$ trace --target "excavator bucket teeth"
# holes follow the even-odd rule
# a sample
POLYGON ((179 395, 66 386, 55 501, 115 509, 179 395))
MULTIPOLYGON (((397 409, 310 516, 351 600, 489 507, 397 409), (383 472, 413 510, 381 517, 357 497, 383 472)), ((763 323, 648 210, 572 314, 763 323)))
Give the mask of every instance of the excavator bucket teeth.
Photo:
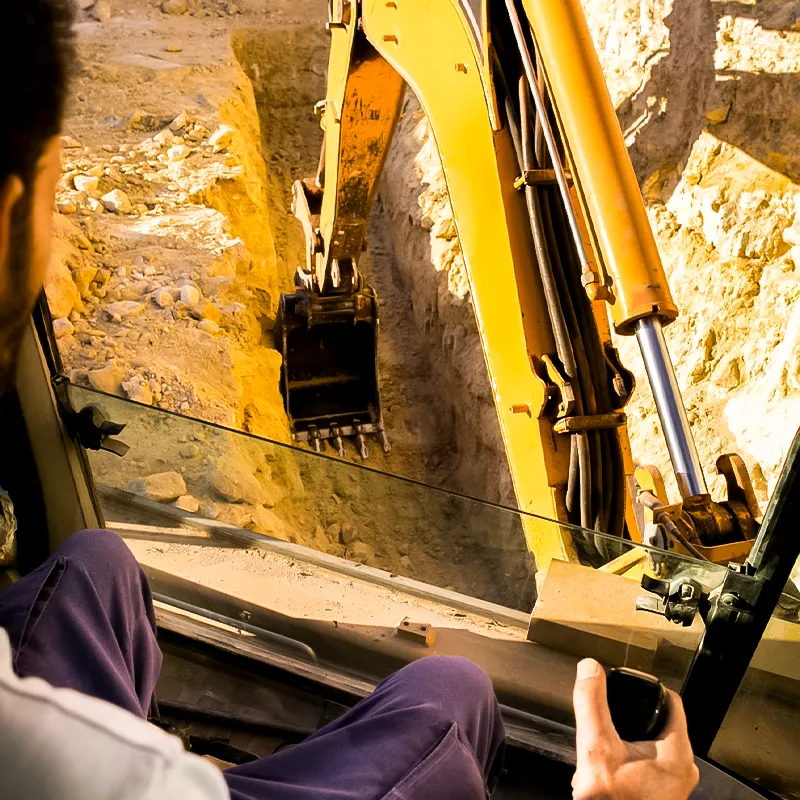
POLYGON ((378 323, 376 294, 371 287, 365 286, 355 293, 323 296, 303 288, 281 296, 277 322, 283 358, 281 389, 294 441, 307 443, 319 453, 327 440, 336 454, 344 455, 343 438, 351 438, 362 457, 366 457, 365 437, 374 434, 388 453, 388 444, 383 426, 377 376, 377 343, 378 323))

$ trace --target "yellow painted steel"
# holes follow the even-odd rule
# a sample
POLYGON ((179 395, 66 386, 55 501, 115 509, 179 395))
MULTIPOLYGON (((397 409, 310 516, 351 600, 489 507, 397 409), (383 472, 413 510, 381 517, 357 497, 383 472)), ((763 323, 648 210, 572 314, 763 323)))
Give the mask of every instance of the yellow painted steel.
POLYGON ((611 280, 612 303, 611 314, 617 333, 632 334, 635 320, 655 313, 667 324, 679 313, 671 295, 637 182, 580 2, 576 0, 523 0, 567 151, 568 159, 601 265, 611 280))
POLYGON ((356 38, 356 14, 349 14, 349 24, 331 31, 332 38, 325 109, 322 124, 326 132, 325 147, 325 182, 333 190, 324 192, 319 224, 323 244, 315 265, 320 286, 324 286, 324 278, 332 260, 351 259, 358 262, 366 232, 367 214, 399 114, 404 90, 403 78, 370 48, 364 53, 363 40, 360 50, 356 38))
MULTIPOLYGON (((364 222, 377 177, 376 164, 383 164, 401 95, 399 75, 412 87, 427 115, 439 150, 470 282, 471 294, 519 508, 548 519, 525 518, 525 537, 541 571, 554 559, 577 559, 568 529, 557 524, 567 520, 565 499, 569 468, 569 437, 554 433, 552 420, 545 414, 546 388, 534 366, 556 351, 535 258, 524 195, 515 188, 519 167, 508 127, 499 123, 493 86, 486 14, 482 21, 484 40, 478 43, 458 0, 421 0, 398 2, 362 0, 359 14, 333 30, 324 125, 327 132, 325 190, 319 223, 325 247, 316 264, 320 269, 337 250, 356 258, 358 224, 364 222), (369 46, 356 34, 359 21, 369 46), (369 152, 363 164, 357 154, 369 152)), ((668 322, 676 314, 624 143, 577 0, 559 0, 558 4, 525 2, 542 59, 574 179, 574 204, 581 208, 582 234, 591 258, 610 279, 613 323, 618 331, 629 332, 635 319, 655 312, 668 322)), ((611 344, 605 302, 593 302, 601 343, 611 344)), ((632 483, 633 466, 625 427, 618 429, 627 483, 632 483)), ((639 538, 629 495, 626 518, 633 537, 639 538)))
MULTIPOLYGON (((535 262, 524 198, 513 186, 519 170, 508 129, 494 131, 473 39, 455 2, 445 0, 387 3, 383 0, 362 0, 363 30, 371 43, 411 86, 428 116, 441 158, 461 244, 469 274, 471 292, 519 508, 555 520, 566 520, 564 501, 568 471, 569 438, 554 433, 550 419, 540 415, 545 403, 545 386, 533 370, 532 359, 555 351, 535 262)), ((569 532, 552 522, 528 519, 525 524, 526 538, 541 570, 554 558, 575 559, 569 532)))

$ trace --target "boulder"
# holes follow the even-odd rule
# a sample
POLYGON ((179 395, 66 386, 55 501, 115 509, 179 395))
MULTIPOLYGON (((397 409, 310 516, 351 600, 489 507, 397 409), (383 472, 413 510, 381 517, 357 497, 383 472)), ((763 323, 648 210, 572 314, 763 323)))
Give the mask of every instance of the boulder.
POLYGON ((111 4, 108 0, 96 0, 90 11, 92 18, 101 23, 109 21, 113 15, 111 4))
POLYGON ((316 550, 322 552, 327 552, 330 545, 330 543, 325 535, 325 531, 319 524, 315 529, 314 535, 311 542, 311 546, 316 550))
POLYGON ((226 125, 221 125, 211 136, 208 141, 214 153, 220 152, 228 148, 233 140, 234 129, 226 125))
POLYGON ((153 140, 157 143, 162 146, 169 144, 171 144, 175 137, 173 133, 169 128, 165 128, 153 137, 153 140))
POLYGON ((105 209, 114 213, 126 214, 133 211, 133 205, 126 193, 119 189, 115 189, 110 192, 102 196, 101 200, 105 209))
POLYGON ((77 191, 84 192, 88 194, 97 191, 99 186, 99 180, 97 177, 88 175, 76 175, 73 180, 73 185, 77 191))
POLYGON ((123 369, 114 363, 111 363, 101 368, 92 370, 88 374, 89 383, 94 389, 110 394, 119 394, 122 388, 122 384, 125 373, 123 369))
POLYGON ((63 215, 71 215, 77 213, 77 207, 75 203, 71 200, 62 200, 56 202, 56 207, 59 213, 63 215))
POLYGON ((122 388, 130 399, 137 402, 149 405, 153 405, 153 397, 151 388, 148 382, 143 376, 137 374, 122 383, 122 388))
POLYGON ((191 152, 190 148, 183 144, 172 146, 167 152, 168 160, 173 163, 178 163, 184 160, 191 152))
POLYGON ((126 490, 158 502, 171 502, 188 493, 184 479, 178 472, 168 471, 150 475, 142 479, 129 483, 126 490))
POLYGON ((176 508, 192 513, 198 512, 199 508, 199 500, 192 495, 186 494, 177 498, 172 504, 176 508))
POLYGON ((263 504, 265 497, 265 492, 259 480, 234 458, 228 457, 223 457, 216 463, 210 478, 211 486, 221 498, 233 503, 247 503, 257 505, 263 504))
POLYGON ((55 337, 59 339, 72 334, 75 330, 74 326, 69 319, 63 318, 58 318, 53 320, 53 329, 55 337))
POLYGON ((262 503, 268 508, 273 508, 277 505, 284 499, 285 493, 279 486, 271 482, 265 484, 261 484, 263 493, 262 498, 262 503))
POLYGON ((114 321, 138 316, 145 311, 142 303, 131 300, 122 300, 107 305, 105 309, 114 321))
POLYGON ((340 543, 342 542, 341 538, 342 532, 342 526, 337 523, 332 523, 334 524, 329 525, 325 531, 328 538, 331 542, 340 543))
POLYGON ((188 10, 188 6, 186 0, 164 0, 161 4, 161 9, 163 13, 177 16, 186 14, 188 10))
POLYGON ((91 294, 90 285, 95 279, 97 275, 97 268, 93 266, 86 266, 76 269, 72 274, 72 276, 81 298, 85 300, 89 298, 91 294))
POLYGON ((190 308, 192 308, 200 302, 201 298, 201 294, 199 289, 191 284, 188 284, 181 287, 180 292, 180 299, 184 304, 190 308))
POLYGON ((364 564, 370 564, 374 559, 375 555, 375 551, 373 547, 361 541, 353 541, 346 549, 346 556, 349 560, 364 564))
POLYGON ((186 128, 191 122, 191 117, 187 111, 183 111, 170 123, 169 128, 172 132, 177 132, 186 128))
POLYGON ((285 541, 296 542, 297 536, 293 528, 282 520, 279 516, 272 511, 261 506, 255 506, 252 511, 253 528, 260 532, 285 541))
POLYGON ((174 305, 175 300, 172 291, 167 288, 158 288, 153 294, 153 300, 160 308, 168 308, 174 305))
POLYGON ((197 445, 189 443, 182 446, 179 450, 179 454, 181 458, 188 459, 193 459, 197 457, 199 453, 199 449, 197 445))
POLYGON ((349 545, 357 540, 357 534, 353 526, 349 523, 345 523, 341 526, 340 537, 341 542, 345 545, 349 545))

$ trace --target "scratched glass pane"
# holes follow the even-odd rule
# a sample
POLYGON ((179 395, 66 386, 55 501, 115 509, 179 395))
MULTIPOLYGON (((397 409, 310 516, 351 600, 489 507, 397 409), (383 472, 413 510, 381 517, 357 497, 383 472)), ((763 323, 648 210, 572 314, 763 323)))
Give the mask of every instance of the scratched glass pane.
POLYGON ((483 613, 493 636, 522 643, 531 638, 541 645, 577 656, 593 655, 607 662, 647 669, 678 688, 703 629, 699 619, 688 629, 673 625, 660 616, 636 610, 642 573, 664 580, 691 579, 707 592, 722 582, 723 568, 413 482, 305 449, 263 439, 74 386, 69 389, 75 409, 96 404, 109 419, 126 426, 118 438, 131 447, 124 457, 101 451, 88 454, 107 526, 121 534, 144 567, 156 577, 169 575, 300 618, 356 615, 360 621, 394 625, 401 605, 427 602, 434 586, 437 600, 459 624, 483 613), (559 536, 574 561, 551 563, 537 599, 536 569, 525 540, 559 536), (359 595, 356 606, 334 593, 359 595))

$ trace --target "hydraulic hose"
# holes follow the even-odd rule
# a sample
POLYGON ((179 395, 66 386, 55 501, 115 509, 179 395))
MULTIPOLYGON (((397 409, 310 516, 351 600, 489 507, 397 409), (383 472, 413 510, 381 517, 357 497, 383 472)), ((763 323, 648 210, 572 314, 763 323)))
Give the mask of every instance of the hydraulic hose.
MULTIPOLYGON (((562 208, 563 188, 559 180, 560 198, 551 190, 532 186, 525 186, 526 199, 545 298, 553 329, 557 352, 575 392, 577 412, 592 415, 611 411, 610 386, 593 311, 579 279, 587 256, 581 242, 573 242, 575 231, 574 208, 562 208)), ((570 451, 571 458, 567 492, 567 507, 570 512, 575 507, 576 479, 580 482, 579 501, 581 526, 621 536, 624 526, 624 496, 618 496, 620 482, 624 480, 622 458, 618 440, 613 432, 601 430, 574 436, 570 451), (575 470, 575 455, 579 465, 575 470)), ((563 171, 558 154, 552 152, 557 146, 550 120, 542 120, 542 113, 547 113, 546 89, 540 68, 533 77, 529 74, 532 64, 524 43, 515 29, 525 74, 519 78, 518 97, 521 129, 517 136, 522 154, 521 169, 546 168, 548 154, 558 177, 563 171), (536 113, 531 114, 531 77, 536 83, 536 113)))
MULTIPOLYGON (((557 253, 549 249, 538 190, 535 186, 525 185, 525 194, 533 241, 547 308, 556 346, 556 352, 568 378, 573 383, 575 395, 575 414, 584 414, 584 407, 580 383, 580 375, 573 344, 562 304, 563 293, 559 290, 550 255, 551 251, 557 258, 557 253)), ((584 432, 573 435, 577 442, 575 449, 577 460, 579 520, 582 527, 591 528, 594 523, 592 511, 592 456, 588 435, 584 432)), ((528 99, 529 90, 525 78, 521 76, 518 85, 519 95, 522 162, 520 166, 524 173, 536 166, 533 150, 534 143, 531 139, 532 129, 528 99)), ((574 488, 568 495, 568 512, 574 509, 574 488)))

